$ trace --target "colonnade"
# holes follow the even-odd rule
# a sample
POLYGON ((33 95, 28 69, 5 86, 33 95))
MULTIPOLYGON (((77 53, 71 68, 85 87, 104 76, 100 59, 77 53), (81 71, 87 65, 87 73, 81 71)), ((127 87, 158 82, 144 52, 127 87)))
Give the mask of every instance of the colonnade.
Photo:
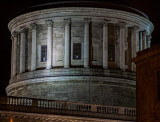
MULTIPOLYGON (((136 25, 130 28, 132 28, 131 35, 131 51, 132 49, 131 56, 132 58, 136 56, 136 52, 147 48, 150 47, 150 35, 147 35, 146 31, 139 31, 139 29, 136 25)), ((53 56, 53 46, 52 48, 53 42, 53 27, 54 25, 53 20, 48 20, 46 21, 47 29, 47 56, 46 69, 50 69, 54 66, 52 66, 53 56)), ((71 20, 70 18, 66 18, 65 20, 64 18, 65 28, 65 45, 64 64, 64 68, 69 68, 70 66, 70 58, 71 58, 70 54, 71 36, 70 38, 71 26, 71 20)), ((83 63, 85 68, 88 68, 90 64, 89 61, 90 61, 89 56, 90 45, 89 44, 90 28, 91 18, 84 18, 84 52, 83 63)), ((120 45, 119 43, 120 50, 119 55, 118 53, 120 60, 120 69, 124 71, 125 69, 125 47, 126 35, 125 31, 126 27, 126 23, 122 22, 119 23, 120 31, 120 35, 119 39, 120 45)), ((32 30, 32 34, 31 55, 31 71, 32 71, 36 70, 37 62, 37 41, 37 27, 36 23, 32 23, 34 24, 31 24, 32 30)), ((104 20, 103 29, 103 68, 108 69, 108 40, 109 42, 108 35, 108 24, 111 22, 108 20, 104 20)), ((20 74, 24 72, 25 72, 25 54, 26 30, 24 27, 20 33, 20 57, 19 72, 20 74)), ((13 36, 12 41, 13 41, 12 46, 12 51, 11 76, 15 76, 18 73, 16 68, 17 64, 17 58, 16 60, 17 50, 17 45, 18 37, 17 39, 18 34, 19 33, 15 32, 11 35, 13 36)), ((133 68, 134 67, 132 63, 132 70, 133 68)))

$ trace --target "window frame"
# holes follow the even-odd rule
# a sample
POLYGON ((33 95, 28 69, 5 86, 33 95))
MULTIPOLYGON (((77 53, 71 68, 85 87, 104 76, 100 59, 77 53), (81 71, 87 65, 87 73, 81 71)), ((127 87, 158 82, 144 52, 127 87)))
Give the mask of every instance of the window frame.
POLYGON ((41 62, 47 62, 47 45, 41 45, 41 62), (42 59, 45 58, 45 60, 42 59))
POLYGON ((82 43, 73 43, 73 45, 72 48, 74 49, 72 50, 72 60, 82 60, 82 43), (75 45, 79 45, 79 46, 77 50, 75 50, 76 48, 74 47, 75 45), (75 53, 79 53, 76 55, 79 56, 78 58, 75 58, 75 56, 76 54, 75 53), (79 49, 79 50, 78 50, 79 49))

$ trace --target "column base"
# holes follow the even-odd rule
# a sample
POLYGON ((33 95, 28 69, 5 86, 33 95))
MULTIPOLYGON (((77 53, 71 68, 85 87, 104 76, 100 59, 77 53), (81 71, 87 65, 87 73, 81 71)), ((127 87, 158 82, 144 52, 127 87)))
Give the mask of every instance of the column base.
POLYGON ((64 68, 70 68, 70 66, 64 66, 64 68))
POLYGON ((88 64, 87 66, 84 66, 84 68, 89 68, 88 64))
POLYGON ((46 69, 51 69, 52 67, 51 66, 47 66, 46 69))
POLYGON ((108 66, 103 66, 104 69, 108 69, 108 66))

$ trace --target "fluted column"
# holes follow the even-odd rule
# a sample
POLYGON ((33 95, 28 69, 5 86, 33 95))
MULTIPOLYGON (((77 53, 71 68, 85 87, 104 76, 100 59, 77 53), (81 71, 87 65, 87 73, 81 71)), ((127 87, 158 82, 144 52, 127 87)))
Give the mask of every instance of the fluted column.
POLYGON ((108 23, 109 21, 108 20, 104 20, 103 31, 103 68, 108 69, 108 23))
POLYGON ((122 22, 120 24, 120 69, 124 71, 125 69, 125 26, 126 24, 122 22))
POLYGON ((68 19, 63 20, 65 21, 65 51, 64 62, 64 66, 65 68, 69 68, 70 66, 70 21, 72 20, 68 19))
POLYGON ((52 20, 48 20, 46 21, 47 27, 47 64, 46 69, 51 69, 52 67, 52 41, 53 37, 52 39, 53 35, 53 21, 52 20))
POLYGON ((24 72, 25 72, 25 50, 26 36, 26 29, 24 28, 21 33, 20 42, 20 74, 24 72))
POLYGON ((31 59, 31 71, 36 70, 36 59, 37 55, 36 57, 37 53, 36 52, 37 48, 36 44, 37 36, 37 26, 34 22, 34 24, 31 24, 32 30, 32 46, 31 59))
POLYGON ((147 48, 146 37, 146 31, 143 31, 142 34, 142 50, 146 49, 147 48))
POLYGON ((13 34, 13 45, 12 43, 13 47, 13 48, 12 52, 13 50, 12 56, 13 54, 12 61, 12 63, 13 61, 12 66, 13 64, 12 69, 13 67, 12 72, 12 76, 15 76, 17 72, 17 46, 18 36, 17 38, 18 34, 19 33, 15 32, 13 34))
POLYGON ((89 18, 85 18, 84 21, 84 67, 87 68, 89 67, 89 25, 91 21, 91 19, 89 18))

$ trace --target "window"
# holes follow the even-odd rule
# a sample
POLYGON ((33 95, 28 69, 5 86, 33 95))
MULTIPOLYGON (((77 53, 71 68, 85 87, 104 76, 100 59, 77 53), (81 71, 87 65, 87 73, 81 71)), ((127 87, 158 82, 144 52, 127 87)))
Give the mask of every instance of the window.
POLYGON ((81 58, 81 43, 73 43, 73 59, 76 60, 80 60, 81 58))
POLYGON ((41 48, 41 62, 46 62, 47 60, 47 46, 46 45, 42 45, 41 48))
POLYGON ((158 71, 157 74, 157 83, 158 95, 158 101, 160 101, 160 71, 158 71))
POLYGON ((108 55, 109 61, 114 62, 115 60, 115 45, 109 45, 108 48, 108 55))

